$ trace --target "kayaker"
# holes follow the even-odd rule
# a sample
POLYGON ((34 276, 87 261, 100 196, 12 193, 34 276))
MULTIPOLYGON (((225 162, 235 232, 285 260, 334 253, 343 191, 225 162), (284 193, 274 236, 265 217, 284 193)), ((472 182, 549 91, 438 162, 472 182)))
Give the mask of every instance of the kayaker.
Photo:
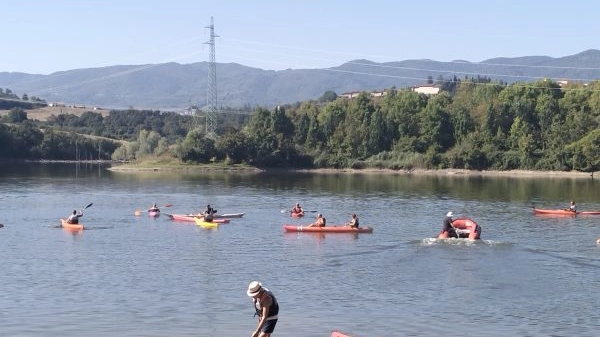
POLYGON ((67 218, 67 223, 72 224, 78 224, 78 219, 83 216, 82 210, 81 209, 78 213, 76 210, 73 210, 72 214, 67 218))
POLYGON ((315 222, 309 225, 308 227, 322 227, 326 226, 326 220, 321 213, 319 213, 315 222))
POLYGON ((148 212, 160 212, 160 209, 158 208, 156 203, 155 202, 149 210, 148 208, 148 212))
POLYGON ((359 227, 359 219, 358 217, 354 212, 351 216, 351 220, 345 224, 346 227, 357 228, 359 227))
POLYGON ((575 213, 577 212, 577 208, 575 203, 576 202, 572 201, 571 200, 569 208, 567 210, 571 211, 571 212, 575 213))
POLYGON ((250 337, 269 337, 273 332, 277 322, 278 318, 279 305, 273 293, 257 281, 253 281, 248 285, 247 295, 253 299, 253 304, 255 311, 255 316, 258 316, 258 323, 256 328, 250 337))
POLYGON ((208 222, 212 222, 214 218, 214 214, 216 213, 216 210, 211 207, 210 204, 208 204, 206 209, 203 213, 204 217, 204 221, 208 222))
POLYGON ((291 213, 297 215, 302 215, 304 214, 304 210, 302 208, 299 203, 296 203, 294 207, 292 208, 291 213))
POLYGON ((454 212, 450 211, 449 211, 444 219, 443 224, 442 232, 448 232, 448 237, 453 237, 457 238, 458 236, 455 229, 452 224, 453 220, 452 217, 454 212))

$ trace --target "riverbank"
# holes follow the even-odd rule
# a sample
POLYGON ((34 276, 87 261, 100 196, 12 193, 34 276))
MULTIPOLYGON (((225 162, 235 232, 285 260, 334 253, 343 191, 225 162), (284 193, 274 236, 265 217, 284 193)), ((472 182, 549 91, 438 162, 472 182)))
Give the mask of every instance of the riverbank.
POLYGON ((523 170, 509 170, 505 171, 487 170, 477 171, 479 170, 453 169, 435 169, 437 170, 427 169, 401 170, 379 169, 317 169, 313 170, 297 170, 301 172, 330 173, 345 173, 388 174, 411 175, 425 175, 448 176, 495 176, 518 177, 558 177, 581 178, 593 178, 593 174, 588 172, 568 171, 545 171, 523 170))
POLYGON ((328 168, 310 169, 262 169, 245 165, 206 164, 202 165, 178 164, 152 164, 146 163, 136 164, 129 163, 112 166, 108 169, 112 171, 128 172, 145 171, 169 171, 198 172, 221 171, 244 172, 293 172, 327 174, 338 174, 342 173, 353 174, 423 175, 448 176, 494 176, 517 177, 554 177, 577 178, 585 178, 592 179, 594 173, 573 171, 545 171, 523 170, 511 170, 505 171, 485 170, 479 171, 475 170, 455 169, 439 169, 435 170, 425 169, 401 170, 381 169, 332 169, 328 168))
POLYGON ((161 172, 170 171, 193 172, 207 172, 220 171, 243 172, 262 172, 263 170, 253 167, 245 165, 208 164, 175 164, 171 163, 165 164, 143 163, 127 163, 123 164, 113 165, 107 169, 116 172, 161 172))
POLYGON ((340 169, 328 168, 306 169, 283 169, 279 168, 263 169, 243 164, 212 163, 208 164, 186 164, 171 159, 136 162, 128 162, 109 160, 36 160, 10 159, 0 158, 0 164, 31 163, 42 163, 46 164, 59 163, 96 164, 111 165, 106 169, 116 172, 166 172, 170 171, 193 172, 209 172, 213 171, 258 173, 263 172, 293 172, 327 174, 377 174, 400 175, 424 175, 447 176, 493 176, 516 177, 557 177, 594 179, 594 172, 564 171, 506 170, 508 171, 491 170, 441 169, 422 169, 400 170, 369 168, 361 169, 340 169))

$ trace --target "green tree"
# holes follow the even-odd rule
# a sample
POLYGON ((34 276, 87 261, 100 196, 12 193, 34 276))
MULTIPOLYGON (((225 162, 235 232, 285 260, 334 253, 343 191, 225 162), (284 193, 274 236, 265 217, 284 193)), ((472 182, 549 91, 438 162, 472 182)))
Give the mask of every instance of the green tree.
POLYGON ((578 141, 566 147, 567 153, 571 156, 572 168, 579 171, 588 172, 600 171, 600 128, 592 131, 578 141))
POLYGON ((520 117, 516 117, 509 133, 509 143, 510 147, 518 156, 520 165, 525 165, 525 168, 533 168, 534 163, 533 160, 533 154, 536 147, 533 139, 533 135, 530 131, 530 125, 522 121, 520 117))
POLYGON ((191 162, 208 163, 217 153, 214 140, 206 137, 200 129, 193 129, 188 134, 183 142, 178 147, 177 154, 179 158, 186 162, 191 162))
POLYGON ((12 108, 9 112, 6 117, 6 121, 9 123, 21 123, 29 119, 26 112, 21 108, 16 107, 18 108, 12 108))
POLYGON ((460 141, 475 131, 475 121, 466 109, 460 108, 457 112, 451 115, 451 119, 453 127, 454 133, 454 138, 458 141, 460 141))
POLYGON ((337 98, 337 94, 333 91, 325 91, 323 95, 319 98, 319 102, 332 102, 336 100, 337 98))
MULTIPOLYGON (((427 106, 428 97, 409 90, 402 90, 397 92, 394 97, 386 97, 382 102, 381 110, 386 121, 393 129, 390 135, 392 139, 409 144, 419 136, 419 113, 427 106)), ((414 150, 410 145, 406 150, 414 150)))
POLYGON ((432 148, 437 152, 444 152, 454 145, 453 128, 450 115, 447 111, 449 105, 451 101, 450 97, 446 93, 442 93, 431 99, 429 101, 426 107, 420 115, 419 125, 420 135, 419 139, 421 151, 432 148))
POLYGON ((320 126, 316 116, 310 117, 309 125, 306 136, 305 145, 310 149, 316 150, 320 150, 323 145, 325 141, 322 130, 320 126))
POLYGON ((250 156, 253 151, 253 146, 252 142, 245 134, 234 129, 231 129, 218 139, 216 146, 218 150, 225 153, 229 162, 233 164, 238 164, 249 160, 250 156))

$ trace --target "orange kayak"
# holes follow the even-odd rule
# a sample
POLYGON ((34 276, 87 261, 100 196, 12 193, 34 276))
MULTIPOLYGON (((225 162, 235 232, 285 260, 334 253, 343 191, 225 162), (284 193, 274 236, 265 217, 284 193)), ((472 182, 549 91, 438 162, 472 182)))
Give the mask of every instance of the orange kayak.
POLYGON ((543 209, 533 208, 533 212, 534 214, 545 215, 564 215, 568 216, 583 215, 600 215, 600 211, 580 211, 574 212, 569 210, 561 209, 543 209))
POLYGON ((346 334, 339 331, 333 331, 330 337, 351 337, 351 336, 346 334))
POLYGON ((76 224, 72 224, 68 223, 66 219, 60 219, 62 227, 66 229, 75 230, 82 230, 84 229, 84 225, 81 223, 76 224))
MULTIPOLYGON (((476 222, 469 218, 457 218, 452 221, 452 225, 456 230, 456 232, 459 238, 467 238, 473 240, 480 239, 482 228, 476 222)), ((447 231, 443 231, 438 234, 438 239, 446 239, 450 237, 449 232, 447 231)))
POLYGON ((302 232, 325 233, 372 233, 374 228, 368 227, 363 227, 355 228, 343 226, 334 226, 314 227, 291 225, 284 225, 283 227, 285 232, 302 232))

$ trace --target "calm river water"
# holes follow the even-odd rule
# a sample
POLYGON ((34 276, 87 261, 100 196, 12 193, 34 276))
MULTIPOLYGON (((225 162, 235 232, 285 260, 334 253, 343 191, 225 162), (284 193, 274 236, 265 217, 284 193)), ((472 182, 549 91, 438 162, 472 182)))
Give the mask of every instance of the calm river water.
POLYGON ((168 172, 122 173, 107 171, 103 167, 68 164, 0 166, 0 221, 6 226, 0 230, 0 285, 0 336, 249 336, 256 324, 250 299, 245 294, 249 281, 258 280, 273 291, 281 304, 280 318, 274 336, 305 337, 327 337, 335 328, 357 337, 414 336, 597 336, 600 328, 599 304, 600 247, 594 242, 600 234, 600 217, 534 217, 530 207, 565 208, 571 198, 577 200, 580 210, 600 210, 600 182, 591 179, 440 176, 416 176, 400 174, 222 173, 188 174, 168 172), (284 234, 282 224, 312 222, 315 212, 298 221, 283 212, 299 201, 306 210, 322 212, 331 224, 347 221, 351 212, 359 213, 362 225, 374 226, 374 234, 284 234), (223 213, 246 212, 245 216, 213 230, 160 218, 136 217, 133 211, 149 207, 154 202, 173 205, 162 212, 185 213, 204 208, 209 203, 223 213), (470 217, 484 227, 481 242, 431 240, 438 232, 446 211, 470 217), (81 220, 88 228, 77 236, 58 227, 60 218, 93 202, 81 220))

